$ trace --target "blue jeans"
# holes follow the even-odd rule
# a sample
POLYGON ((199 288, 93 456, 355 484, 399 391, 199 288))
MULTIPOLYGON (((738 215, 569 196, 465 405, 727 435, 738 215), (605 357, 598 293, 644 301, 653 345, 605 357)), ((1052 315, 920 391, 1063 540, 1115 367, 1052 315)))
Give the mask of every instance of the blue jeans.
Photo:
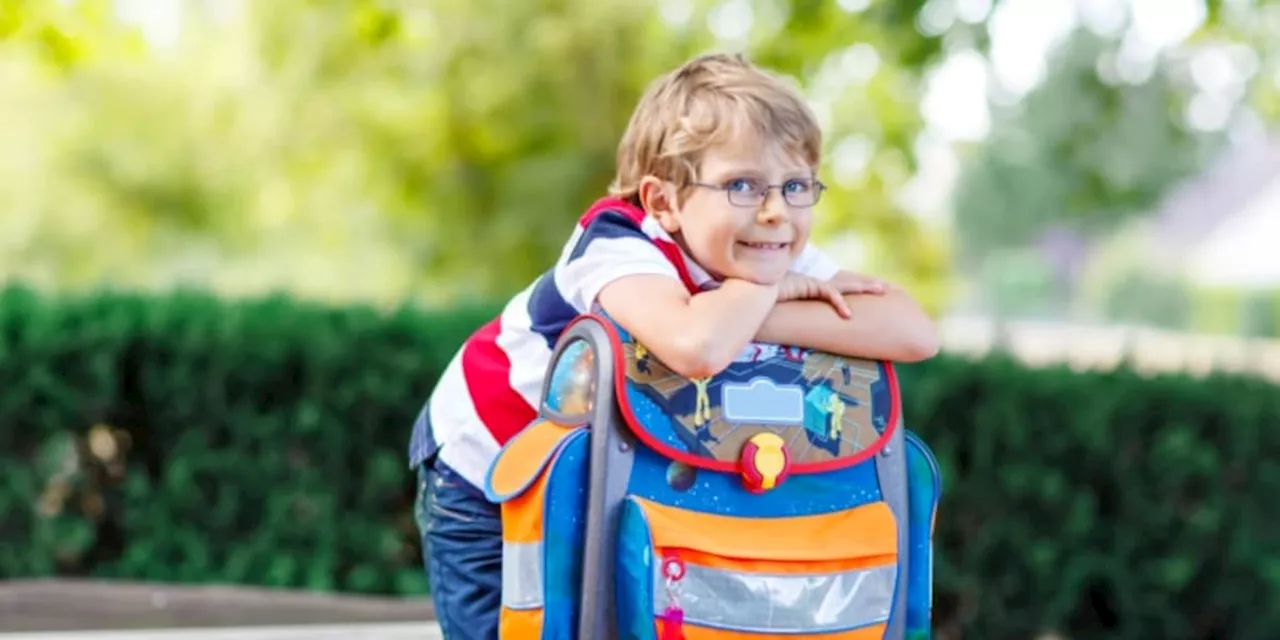
POLYGON ((423 556, 437 617, 445 640, 497 640, 501 598, 502 545, 500 507, 488 501, 481 490, 468 483, 433 454, 418 466, 418 494, 415 511, 423 549, 423 556))

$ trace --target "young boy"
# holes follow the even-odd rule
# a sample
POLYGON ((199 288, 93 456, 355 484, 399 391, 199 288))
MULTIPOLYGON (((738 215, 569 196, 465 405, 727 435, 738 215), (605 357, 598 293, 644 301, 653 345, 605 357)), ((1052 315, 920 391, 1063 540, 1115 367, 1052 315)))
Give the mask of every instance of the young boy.
POLYGON ((409 453, 419 479, 418 522, 423 536, 424 558, 440 624, 447 640, 496 639, 500 604, 502 551, 499 507, 486 501, 479 487, 500 446, 532 420, 551 351, 565 325, 596 302, 672 370, 691 378, 717 374, 752 340, 802 346, 844 355, 914 362, 934 355, 938 342, 930 319, 907 295, 892 286, 845 271, 808 243, 813 209, 824 188, 816 179, 821 147, 820 127, 800 96, 780 80, 736 55, 703 55, 656 80, 639 103, 619 145, 616 176, 609 195, 586 211, 554 266, 508 303, 500 316, 474 333, 448 366, 415 425, 409 453))

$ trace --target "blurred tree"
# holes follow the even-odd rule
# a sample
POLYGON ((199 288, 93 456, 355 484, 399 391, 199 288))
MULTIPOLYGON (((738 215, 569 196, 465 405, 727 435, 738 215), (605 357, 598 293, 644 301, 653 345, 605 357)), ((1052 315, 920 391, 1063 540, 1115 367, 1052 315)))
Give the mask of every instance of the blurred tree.
MULTIPOLYGON (((1219 0, 1211 3, 1211 20, 1191 39, 1190 46, 1200 53, 1216 57, 1218 63, 1224 58, 1245 75, 1247 82, 1227 90, 1239 91, 1242 102, 1251 112, 1267 122, 1273 123, 1280 119, 1280 39, 1276 36, 1280 27, 1280 3, 1275 0, 1219 0)), ((1231 80, 1216 74, 1222 68, 1214 64, 1204 64, 1200 81, 1212 85, 1231 80)))
POLYGON ((1187 286, 1158 265, 1143 264, 1146 254, 1125 256, 1123 272, 1109 274, 1096 264, 1114 264, 1104 255, 1115 234, 1155 208, 1170 188, 1202 169, 1233 127, 1252 136, 1280 117, 1280 53, 1275 35, 1280 21, 1280 3, 1248 0, 1208 2, 1205 22, 1187 41, 1161 53, 1152 69, 1125 68, 1123 28, 1104 38, 1081 28, 1059 48, 1042 83, 1015 105, 995 104, 991 135, 968 151, 954 202, 957 264, 966 273, 979 278, 1007 259, 1033 250, 1054 267, 1067 286, 1023 292, 1036 297, 1039 306, 1052 298, 1052 313, 1103 313, 1107 318, 1179 327, 1190 322, 1187 286))
MULTIPOLYGON (((947 239, 903 212, 896 195, 914 170, 913 144, 923 127, 917 106, 923 77, 950 42, 984 43, 982 24, 955 24, 947 31, 920 32, 921 12, 945 10, 954 0, 667 0, 657 3, 604 0, 413 2, 406 0, 154 0, 147 9, 180 8, 184 27, 172 42, 121 24, 117 2, 9 0, 0 7, 0 46, 7 55, 0 67, 1 170, 17 179, 0 184, 0 273, 58 287, 202 285, 233 294, 282 287, 306 296, 394 301, 406 295, 441 301, 511 292, 553 261, 574 217, 609 182, 617 138, 637 97, 655 74, 707 49, 739 49, 799 80, 826 124, 831 161, 824 176, 834 187, 821 207, 820 239, 858 238, 870 270, 908 285, 936 310, 945 300, 950 257, 947 239)), ((1091 88, 1077 113, 1039 124, 1051 137, 1031 144, 1038 172, 1067 157, 1069 179, 1093 195, 1070 205, 1079 220, 1092 220, 1149 195, 1159 178, 1137 170, 1116 144, 1164 144, 1158 117, 1129 132, 1136 115, 1163 100, 1160 90, 1091 88), (1092 125, 1083 113, 1104 114, 1092 125)), ((1012 183, 1015 204, 989 207, 965 220, 1013 221, 1001 212, 1051 209, 1039 202, 1056 188, 1020 174, 1022 161, 991 150, 993 177, 971 179, 978 203, 1012 183)), ((1021 214, 1004 235, 1026 234, 1021 214)), ((1013 145, 1015 126, 992 149, 1013 145)))
POLYGON ((1093 312, 1095 319, 1181 331, 1192 330, 1193 288, 1177 271, 1162 264, 1154 252, 1152 236, 1146 224, 1138 223, 1126 227, 1098 245, 1079 279, 1077 305, 1093 312))
POLYGON ((910 144, 921 125, 914 106, 920 71, 937 49, 937 40, 913 34, 912 15, 896 3, 748 2, 633 3, 620 0, 544 0, 516 4, 487 0, 461 4, 376 1, 181 2, 186 24, 180 40, 127 59, 115 43, 138 43, 136 30, 120 25, 107 2, 77 2, 58 10, 27 0, 5 6, 5 46, 62 71, 63 82, 24 80, 5 121, 14 123, 18 104, 41 107, 25 140, 40 152, 10 150, 8 160, 31 179, 0 194, 12 231, 4 272, 53 286, 211 284, 231 292, 286 287, 307 295, 393 300, 409 292, 437 299, 511 292, 553 261, 573 220, 610 180, 616 143, 637 96, 656 74, 703 50, 741 49, 802 82, 826 122, 832 148, 853 139, 866 146, 866 162, 829 180, 835 187, 823 207, 822 235, 856 232, 871 249, 871 268, 917 288, 939 280, 946 268, 945 245, 905 216, 892 197, 911 170, 910 144), (74 44, 73 53, 42 54, 42 31, 74 44))
POLYGON ((976 268, 991 252, 1024 247, 1040 240, 1046 232, 1064 227, 1083 237, 1096 237, 1115 230, 1133 215, 1148 212, 1169 187, 1198 170, 1219 137, 1190 131, 1181 124, 1181 109, 1187 94, 1166 66, 1158 69, 1146 80, 1136 84, 1102 79, 1097 70, 1115 51, 1116 45, 1082 29, 1053 57, 1045 81, 1015 106, 997 109, 990 136, 974 149, 958 186, 955 203, 955 218, 958 250, 965 267, 976 268))
POLYGON ((39 60, 49 68, 67 73, 83 62, 95 58, 136 59, 146 53, 145 42, 137 30, 123 27, 115 20, 114 11, 116 3, 111 0, 77 0, 73 2, 50 2, 43 0, 6 0, 0 6, 0 43, 9 54, 20 51, 39 60))

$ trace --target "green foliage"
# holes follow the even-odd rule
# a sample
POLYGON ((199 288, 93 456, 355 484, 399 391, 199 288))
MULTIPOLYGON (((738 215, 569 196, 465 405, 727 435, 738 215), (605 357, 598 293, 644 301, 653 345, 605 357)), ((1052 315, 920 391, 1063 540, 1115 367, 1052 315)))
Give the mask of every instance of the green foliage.
POLYGON ((1276 38, 1276 26, 1280 17, 1280 4, 1273 0, 1257 0, 1253 2, 1234 2, 1226 0, 1212 0, 1206 3, 1209 9, 1206 24, 1193 39, 1193 43, 1207 48, 1216 47, 1228 51, 1232 58, 1256 61, 1256 74, 1259 81, 1250 83, 1244 93, 1242 102, 1269 123, 1274 123, 1280 116, 1280 83, 1275 78, 1280 69, 1277 64, 1280 41, 1276 38))
POLYGON ((810 0, 728 3, 694 0, 684 8, 619 0, 481 0, 466 3, 365 0, 243 2, 233 11, 215 12, 212 3, 181 1, 187 24, 181 38, 124 55, 138 34, 93 2, 40 3, 23 0, 0 12, 0 45, 16 62, 0 71, 0 123, 16 142, 0 152, 0 170, 20 178, 0 185, 0 252, 0 274, 53 289, 80 290, 100 285, 156 288, 195 283, 235 296, 282 289, 308 298, 389 302, 409 296, 433 302, 511 293, 553 262, 580 212, 604 192, 612 176, 616 144, 637 98, 654 76, 707 49, 742 50, 799 81, 826 115, 832 150, 854 135, 871 149, 866 167, 827 178, 834 186, 822 207, 824 237, 854 232, 871 247, 869 269, 919 291, 935 309, 948 259, 943 241, 928 236, 895 202, 895 192, 909 176, 911 145, 921 125, 916 104, 920 74, 939 51, 940 38, 920 36, 913 27, 917 0, 876 1, 857 11, 810 0), (846 54, 857 44, 874 51, 871 64, 851 78, 846 54), (711 25, 745 6, 751 15, 742 34, 711 25), (49 53, 40 33, 84 49, 75 55, 49 53))
POLYGON ((1072 638, 1156 639, 1161 638, 1271 638, 1280 626, 1280 609, 1256 604, 1273 601, 1280 587, 1274 559, 1280 556, 1280 541, 1272 533, 1280 522, 1270 505, 1280 474, 1274 459, 1280 438, 1270 426, 1280 421, 1280 392, 1263 382, 1222 376, 1200 380, 1175 375, 1146 380, 1128 372, 1080 375, 1065 369, 1027 370, 997 358, 979 364, 941 359, 904 370, 905 416, 937 452, 944 470, 945 491, 937 529, 938 555, 936 616, 944 631, 961 631, 965 638, 1032 638, 1053 630, 1072 638))
POLYGON ((992 254, 983 264, 979 275, 977 287, 984 302, 999 315, 1049 316, 1060 310, 1056 307, 1054 275, 1042 256, 1031 250, 1010 250, 992 254))
POLYGON ((0 550, 0 577, 63 574, 188 582, 214 581, 364 592, 422 592, 404 451, 411 423, 454 348, 493 308, 460 314, 381 313, 365 308, 331 310, 272 299, 228 304, 200 294, 180 294, 157 300, 125 295, 104 295, 55 304, 23 290, 7 290, 0 298, 0 477, 0 539, 24 542, 0 550))
POLYGON ((142 38, 134 30, 123 28, 116 24, 113 16, 114 4, 111 0, 78 0, 74 2, 48 2, 41 0, 6 0, 0 8, 0 51, 11 53, 21 51, 31 55, 57 74, 67 74, 91 60, 122 60, 142 53, 144 49, 142 38))
POLYGON ((1158 327, 1175 331, 1186 330, 1189 326, 1191 301, 1188 288, 1184 282, 1164 275, 1135 271, 1118 274, 1104 302, 1103 310, 1107 318, 1117 321, 1158 327))
MULTIPOLYGON (((959 22, 954 0, 701 0, 655 3, 602 0, 423 2, 368 0, 237 2, 167 1, 181 7, 186 29, 172 42, 151 42, 121 20, 111 0, 0 2, 0 166, 0 276, 52 289, 81 290, 100 285, 161 288, 194 283, 237 296, 283 289, 309 298, 387 302, 413 297, 434 303, 510 293, 552 262, 573 219, 609 183, 615 144, 634 101, 651 78, 693 54, 710 49, 742 50, 799 81, 826 121, 831 161, 824 177, 833 187, 820 209, 819 241, 855 236, 867 246, 865 269, 904 284, 933 311, 949 302, 950 239, 903 213, 897 196, 914 169, 922 79, 942 55, 988 44, 985 25, 959 22), (741 32, 723 26, 748 15, 741 32)), ((971 160, 957 208, 958 245, 971 261, 993 247, 1019 246, 1059 218, 1097 232, 1140 208, 1193 165, 1196 153, 1175 123, 1180 99, 1163 72, 1141 86, 1101 82, 1094 71, 1099 53, 1113 54, 1117 42, 1078 46, 1038 92, 996 125, 992 139, 971 160)), ((1273 74, 1275 3, 1211 3, 1198 41, 1245 45, 1258 54, 1259 78, 1273 74)), ((1280 113, 1276 82, 1249 82, 1247 100, 1267 118, 1280 113)))
POLYGON ((1235 335, 1257 338, 1280 338, 1280 290, 1242 291, 1218 288, 1203 287, 1192 289, 1191 294, 1193 301, 1191 318, 1192 328, 1199 332, 1235 335))
MULTIPOLYGON (((0 539, 18 542, 0 546, 0 577, 70 575, 251 584, 362 592, 418 594, 425 590, 412 517, 413 475, 404 463, 412 421, 443 367, 467 333, 497 310, 484 306, 457 313, 317 307, 278 298, 228 302, 193 292, 155 298, 113 294, 58 301, 13 288, 0 295, 0 539)), ((908 421, 937 451, 946 486, 937 527, 936 618, 941 638, 1029 638, 1054 628, 1070 637, 1130 640, 1226 637, 1245 640, 1271 638, 1280 622, 1280 587, 1280 540, 1272 496, 1280 487, 1280 431, 1280 392, 1257 381, 1224 377, 1143 379, 1126 372, 1082 375, 1059 369, 1028 370, 1001 359, 972 362, 944 358, 901 368, 908 421)))
POLYGON ((1239 329, 1241 334, 1251 337, 1280 337, 1280 291, 1258 291, 1248 293, 1242 301, 1240 310, 1241 316, 1239 329))

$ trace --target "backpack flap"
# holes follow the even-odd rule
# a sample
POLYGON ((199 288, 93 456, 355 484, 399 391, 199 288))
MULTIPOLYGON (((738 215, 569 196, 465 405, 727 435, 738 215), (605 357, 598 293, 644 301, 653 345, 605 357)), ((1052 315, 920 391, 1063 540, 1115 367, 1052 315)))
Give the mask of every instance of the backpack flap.
POLYGON ((529 640, 569 637, 576 621, 582 537, 581 514, 585 512, 586 428, 565 426, 540 418, 507 443, 491 466, 485 482, 484 493, 490 501, 500 504, 502 524, 502 591, 499 636, 504 639, 529 640))
POLYGON ((890 362, 846 358, 811 350, 764 343, 750 343, 732 364, 716 376, 691 380, 674 373, 603 312, 595 313, 614 338, 616 394, 621 413, 629 428, 641 442, 665 458, 700 469, 739 474, 750 490, 768 490, 792 475, 827 472, 862 463, 881 451, 893 436, 898 422, 900 399, 895 370, 890 362))
POLYGON ((567 440, 568 436, 580 429, 575 427, 566 427, 551 421, 539 419, 519 433, 503 447, 489 469, 484 488, 485 497, 493 503, 503 504, 524 494, 541 474, 543 470, 567 440))

